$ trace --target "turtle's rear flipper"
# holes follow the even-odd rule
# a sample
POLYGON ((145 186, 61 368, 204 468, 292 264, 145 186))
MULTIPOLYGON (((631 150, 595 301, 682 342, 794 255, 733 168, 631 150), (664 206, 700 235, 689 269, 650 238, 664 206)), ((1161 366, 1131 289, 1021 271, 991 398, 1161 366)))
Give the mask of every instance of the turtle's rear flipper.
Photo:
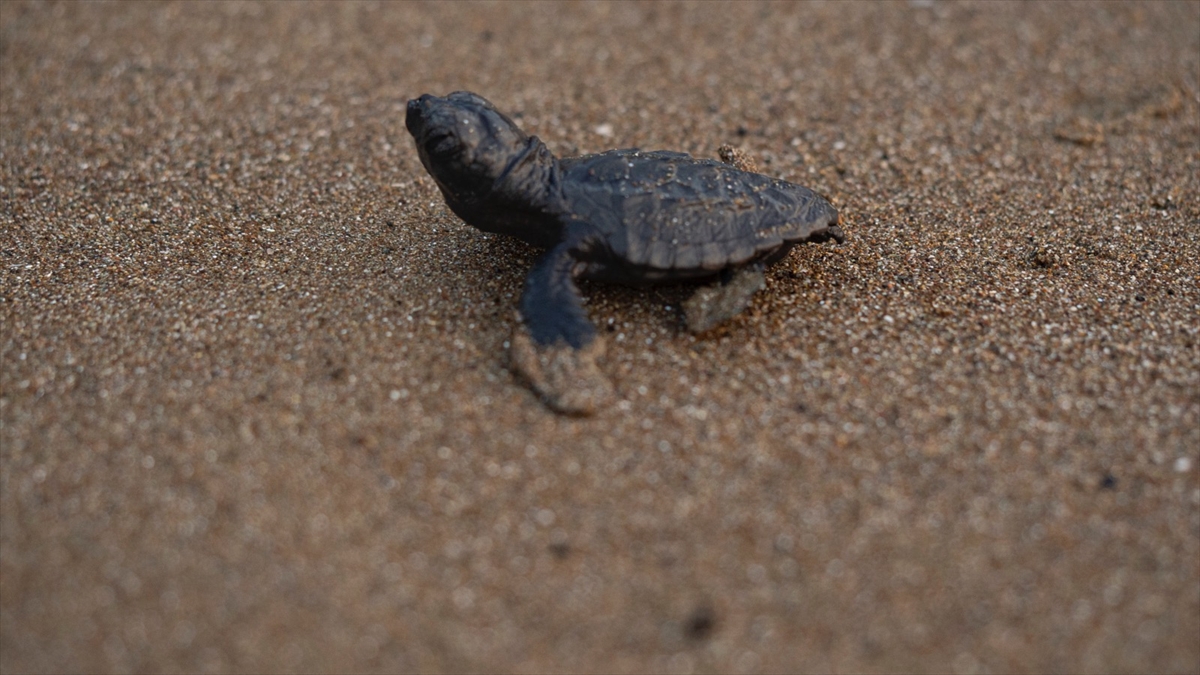
POLYGON ((810 237, 809 241, 816 243, 823 243, 831 240, 835 241, 839 244, 845 243, 846 237, 844 233, 838 225, 831 225, 821 234, 810 237))
POLYGON ((742 171, 756 173, 760 173, 760 169, 754 159, 747 153, 739 148, 728 145, 722 145, 718 151, 720 159, 724 162, 742 171))
POLYGON ((686 322, 689 331, 695 334, 703 333, 739 314, 749 305, 755 293, 764 287, 765 279, 762 266, 757 263, 735 269, 731 277, 721 283, 700 288, 683 303, 686 322))
POLYGON ((612 396, 612 386, 596 366, 595 359, 604 353, 604 344, 587 318, 574 278, 577 262, 573 255, 573 246, 565 242, 547 253, 528 275, 521 301, 521 324, 514 332, 511 344, 512 366, 555 411, 570 414, 591 414, 612 396))

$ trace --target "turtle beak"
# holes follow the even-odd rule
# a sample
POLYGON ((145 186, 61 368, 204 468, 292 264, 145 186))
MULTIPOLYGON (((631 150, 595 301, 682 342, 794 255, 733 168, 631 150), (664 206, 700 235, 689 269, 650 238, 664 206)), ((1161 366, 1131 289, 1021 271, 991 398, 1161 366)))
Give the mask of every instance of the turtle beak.
POLYGON ((416 136, 424 125, 424 113, 430 97, 427 93, 419 98, 408 101, 406 113, 406 127, 410 133, 416 136))

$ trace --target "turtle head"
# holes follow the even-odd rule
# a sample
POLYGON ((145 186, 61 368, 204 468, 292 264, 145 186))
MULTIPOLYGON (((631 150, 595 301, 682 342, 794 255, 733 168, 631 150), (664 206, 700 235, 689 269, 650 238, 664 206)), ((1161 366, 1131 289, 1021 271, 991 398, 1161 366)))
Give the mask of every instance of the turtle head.
POLYGON ((508 175, 537 146, 543 146, 537 139, 526 134, 510 119, 484 98, 471 92, 459 91, 442 98, 426 94, 407 103, 406 126, 415 141, 421 161, 447 197, 457 201, 473 201, 488 194, 500 180, 508 175))

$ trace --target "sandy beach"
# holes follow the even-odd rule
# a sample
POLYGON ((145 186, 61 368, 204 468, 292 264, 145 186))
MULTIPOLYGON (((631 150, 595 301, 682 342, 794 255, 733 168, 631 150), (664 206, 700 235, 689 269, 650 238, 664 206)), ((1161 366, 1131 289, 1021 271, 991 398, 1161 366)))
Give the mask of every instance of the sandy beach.
POLYGON ((0 19, 0 671, 23 672, 1158 672, 1200 673, 1200 2, 651 4, 55 3, 4 1, 0 19), (742 316, 699 338, 686 332, 680 308, 692 286, 633 288, 581 282, 589 314, 608 346, 600 367, 615 385, 615 401, 589 418, 551 413, 508 367, 517 300, 537 249, 467 227, 447 209, 403 126, 407 99, 465 89, 483 94, 561 157, 631 146, 715 158, 721 144, 738 146, 767 173, 824 193, 841 211, 846 243, 801 246, 768 271, 766 287, 742 316))

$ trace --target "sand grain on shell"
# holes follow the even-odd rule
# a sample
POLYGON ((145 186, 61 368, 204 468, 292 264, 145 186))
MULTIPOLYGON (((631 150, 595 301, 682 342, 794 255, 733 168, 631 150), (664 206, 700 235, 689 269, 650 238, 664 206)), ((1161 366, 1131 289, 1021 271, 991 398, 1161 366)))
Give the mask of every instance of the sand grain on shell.
POLYGON ((1200 667, 1200 290, 1200 9, 1195 3, 576 5, 478 5, 227 3, 94 5, 4 2, 0 15, 0 671, 345 671, 1093 671, 1194 672, 1200 667), (698 339, 685 331, 680 308, 692 289, 582 286, 609 349, 599 366, 615 385, 614 403, 587 420, 554 416, 505 366, 517 297, 536 250, 467 228, 446 210, 402 129, 406 99, 459 88, 482 92, 561 155, 637 145, 711 156, 734 144, 769 173, 827 194, 842 213, 847 244, 802 247, 767 273, 766 287, 742 316, 698 339))

